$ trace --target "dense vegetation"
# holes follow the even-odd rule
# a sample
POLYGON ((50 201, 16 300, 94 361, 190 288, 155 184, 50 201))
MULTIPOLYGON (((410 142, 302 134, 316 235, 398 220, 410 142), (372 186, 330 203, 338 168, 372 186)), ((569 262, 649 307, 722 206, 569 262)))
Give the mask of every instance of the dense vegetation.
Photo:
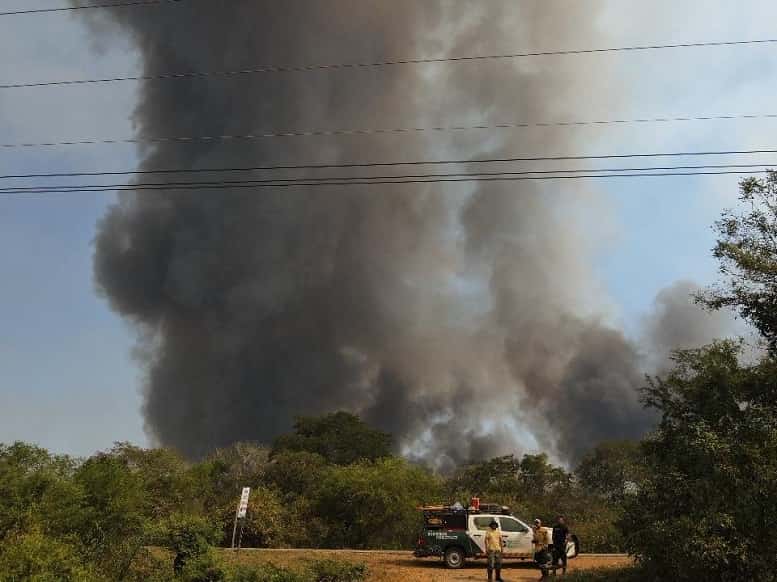
POLYGON ((293 433, 280 437, 272 448, 243 443, 216 452, 200 462, 189 463, 169 449, 141 449, 125 443, 81 461, 52 454, 24 442, 0 447, 0 570, 22 579, 37 572, 44 576, 40 580, 112 580, 169 579, 175 572, 184 580, 248 579, 221 570, 211 547, 230 545, 236 500, 243 485, 253 489, 242 537, 244 547, 411 548, 420 526, 417 505, 454 499, 466 501, 473 495, 512 505, 522 516, 552 519, 560 510, 569 515, 590 550, 618 550, 620 538, 612 523, 619 515, 615 499, 624 488, 636 450, 631 444, 601 446, 581 466, 581 479, 549 463, 545 455, 506 456, 462 467, 446 478, 390 454, 390 437, 365 425, 356 416, 343 413, 299 420, 293 433), (148 547, 167 548, 155 552, 148 547))
POLYGON ((657 411, 661 422, 642 443, 623 442, 601 443, 572 472, 552 464, 544 454, 478 459, 444 477, 392 454, 391 436, 373 429, 344 411, 317 418, 299 418, 294 431, 277 439, 271 448, 241 442, 192 464, 168 449, 140 449, 124 442, 84 460, 58 456, 26 443, 0 445, 0 571, 6 580, 73 581, 308 581, 349 582, 364 579, 363 568, 336 562, 317 563, 301 574, 268 567, 261 571, 234 568, 219 558, 212 548, 230 544, 236 500, 243 485, 253 489, 242 540, 245 547, 410 548, 419 527, 418 504, 479 497, 511 506, 519 516, 548 520, 565 513, 587 551, 630 551, 640 566, 627 572, 587 574, 578 580, 777 581, 777 559, 768 544, 768 531, 777 514, 777 175, 763 180, 746 179, 742 184, 743 214, 728 212, 718 224, 719 242, 714 253, 721 261, 722 282, 698 299, 710 308, 733 307, 762 335, 763 349, 757 353, 731 341, 675 353, 673 370, 645 381, 644 403, 657 411))

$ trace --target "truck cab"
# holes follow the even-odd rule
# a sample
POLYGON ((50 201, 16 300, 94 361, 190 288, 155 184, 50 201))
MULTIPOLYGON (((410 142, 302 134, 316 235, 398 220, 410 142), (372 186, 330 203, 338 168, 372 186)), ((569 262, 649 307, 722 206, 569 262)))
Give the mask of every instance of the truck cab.
POLYGON ((498 522, 504 544, 503 557, 508 558, 529 558, 533 556, 534 552, 532 541, 533 533, 530 527, 515 517, 502 515, 468 515, 468 532, 480 553, 485 555, 485 533, 490 527, 490 523, 494 521, 498 522))

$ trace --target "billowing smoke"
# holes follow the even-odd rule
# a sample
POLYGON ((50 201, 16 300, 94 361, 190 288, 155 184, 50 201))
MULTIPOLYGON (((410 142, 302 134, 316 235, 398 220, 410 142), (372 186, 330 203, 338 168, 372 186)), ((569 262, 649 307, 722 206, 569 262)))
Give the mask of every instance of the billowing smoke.
MULTIPOLYGON (((294 416, 348 408, 395 435, 404 453, 440 465, 539 445, 570 461, 601 439, 640 436, 652 422, 637 400, 643 369, 642 352, 606 322, 609 309, 591 267, 596 232, 608 221, 607 207, 594 192, 546 183, 431 184, 125 193, 98 226, 95 257, 95 282, 115 310, 136 325, 148 369, 144 409, 148 430, 158 441, 194 456, 238 440, 268 441, 290 427, 294 416)), ((190 1, 152 9, 116 8, 88 16, 97 34, 127 33, 138 48, 145 74, 249 68, 256 65, 367 62, 410 56, 490 54, 555 46, 585 47, 603 44, 591 3, 540 0, 472 2, 433 0, 339 0, 335 2, 232 0, 228 2, 190 1)), ((271 130, 412 127, 507 121, 587 118, 598 113, 591 86, 608 83, 608 60, 540 58, 249 75, 142 83, 135 118, 138 136, 234 135, 271 130)), ((413 160, 505 154, 551 154, 585 149, 582 136, 570 128, 509 131, 291 138, 227 142, 161 143, 141 149, 143 169, 413 160)), ((328 175, 357 175, 356 170, 331 170, 328 175)), ((618 94, 610 93, 609 112, 617 105, 618 94)))
POLYGON ((659 370, 668 366, 672 350, 694 348, 709 343, 712 339, 719 338, 727 332, 732 332, 735 326, 730 312, 724 311, 702 313, 702 307, 695 302, 694 296, 703 290, 692 281, 681 280, 662 290, 656 295, 653 310, 645 319, 645 343, 649 348, 650 368, 659 370))

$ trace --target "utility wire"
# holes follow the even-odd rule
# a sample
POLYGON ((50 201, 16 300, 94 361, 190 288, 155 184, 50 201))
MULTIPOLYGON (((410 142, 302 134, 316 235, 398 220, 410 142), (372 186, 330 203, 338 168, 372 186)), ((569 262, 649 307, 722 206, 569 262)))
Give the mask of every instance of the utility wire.
MULTIPOLYGON (((593 49, 561 50, 451 57, 425 58, 412 58, 365 62, 294 65, 257 65, 245 68, 211 71, 192 71, 161 73, 151 75, 119 76, 102 78, 16 83, 0 85, 0 89, 7 89, 27 87, 107 83, 131 81, 157 81, 161 80, 229 77, 254 74, 296 72, 307 72, 325 70, 375 68, 390 66, 490 60, 505 60, 545 56, 563 56, 607 53, 649 51, 673 49, 722 47, 772 44, 777 43, 777 38, 743 40, 625 46, 593 49)), ((120 5, 150 4, 159 4, 162 0, 148 0, 144 2, 129 2, 120 5)), ((5 15, 35 12, 33 11, 19 11, 0 14, 5 15)), ((41 11, 71 10, 69 8, 60 8, 41 11)), ((96 5, 78 8, 97 8, 105 6, 96 5)), ((177 0, 165 0, 171 2, 177 0)))
POLYGON ((391 180, 370 180, 362 181, 330 182, 313 180, 308 182, 280 183, 269 184, 265 183, 219 184, 177 185, 172 184, 156 185, 124 185, 120 187, 104 186, 75 186, 57 189, 56 187, 43 187, 25 190, 19 189, 0 190, 0 194, 80 193, 99 192, 143 191, 169 191, 182 190, 191 191, 221 189, 250 188, 258 189, 263 188, 370 185, 405 184, 422 184, 464 182, 503 182, 595 179, 680 176, 699 176, 757 174, 766 174, 772 170, 758 170, 702 171, 647 173, 589 174, 542 176, 508 176, 391 180))
POLYGON ((105 3, 79 6, 47 8, 29 9, 0 12, 0 16, 10 16, 30 14, 52 13, 91 9, 96 9, 122 7, 158 6, 164 4, 176 3, 182 0, 128 0, 123 2, 105 3))
POLYGON ((170 136, 73 140, 63 141, 10 143, 0 144, 1 149, 68 146, 75 145, 96 145, 150 143, 194 143, 205 142, 250 141, 273 138, 316 137, 420 133, 427 132, 451 132, 473 130, 518 129, 557 127, 574 127, 698 121, 735 120, 748 119, 752 120, 777 119, 777 114, 724 114, 720 115, 688 116, 600 120, 542 122, 526 122, 448 126, 438 126, 407 128, 373 128, 355 129, 263 131, 247 134, 199 136, 170 136))
POLYGON ((459 165, 522 162, 532 162, 600 160, 625 159, 722 156, 766 154, 777 154, 777 149, 754 149, 748 150, 689 151, 590 155, 568 155, 517 157, 501 157, 474 159, 414 160, 413 161, 332 163, 285 165, 240 166, 216 168, 163 169, 149 170, 134 170, 99 172, 69 172, 47 173, 13 174, 0 175, 0 179, 105 176, 163 174, 184 174, 234 172, 248 172, 282 170, 295 170, 388 167, 436 165, 459 165))
POLYGON ((763 168, 777 165, 777 164, 736 164, 638 167, 540 170, 528 170, 503 172, 444 173, 359 176, 315 177, 280 178, 197 181, 142 182, 135 184, 118 183, 112 184, 34 186, 0 187, 0 191, 32 191, 44 188, 48 189, 65 190, 72 188, 127 188, 163 186, 203 186, 210 185, 227 187, 233 185, 264 184, 273 185, 318 182, 316 183, 385 180, 428 179, 463 177, 469 178, 523 176, 533 175, 578 174, 633 172, 645 172, 693 170, 763 168))

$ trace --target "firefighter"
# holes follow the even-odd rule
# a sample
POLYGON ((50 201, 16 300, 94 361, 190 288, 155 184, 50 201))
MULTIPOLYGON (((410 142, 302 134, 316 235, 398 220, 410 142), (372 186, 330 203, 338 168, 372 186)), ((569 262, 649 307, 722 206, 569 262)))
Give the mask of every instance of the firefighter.
POLYGON ((567 553, 567 544, 569 540, 569 529, 564 516, 557 516, 557 522, 553 529, 552 535, 553 549, 553 566, 562 566, 562 574, 566 574, 568 560, 567 553))
POLYGON ((488 581, 492 582, 494 569, 496 573, 496 582, 503 582, 501 577, 502 557, 503 544, 501 531, 497 522, 493 519, 489 525, 490 529, 486 532, 485 541, 485 547, 487 555, 487 561, 488 581))
POLYGON ((542 575, 540 580, 546 580, 548 577, 548 566, 551 559, 547 549, 551 542, 547 531, 542 526, 542 521, 538 518, 534 520, 533 528, 533 537, 532 541, 535 550, 534 559, 540 569, 542 575))

